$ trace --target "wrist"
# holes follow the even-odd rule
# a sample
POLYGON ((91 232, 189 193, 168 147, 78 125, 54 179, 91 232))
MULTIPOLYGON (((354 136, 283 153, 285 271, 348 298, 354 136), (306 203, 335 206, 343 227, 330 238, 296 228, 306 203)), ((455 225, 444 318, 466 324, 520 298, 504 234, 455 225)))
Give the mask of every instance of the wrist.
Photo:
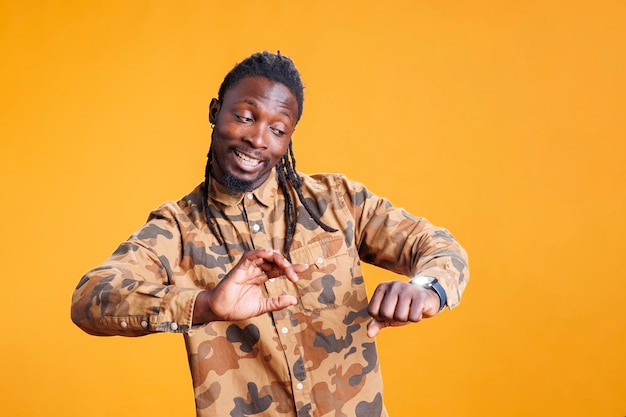
POLYGON ((429 290, 433 292, 438 296, 439 302, 439 306, 438 311, 443 310, 447 303, 447 297, 442 285, 438 282, 437 278, 431 277, 422 276, 418 276, 413 278, 408 282, 411 284, 429 290))
POLYGON ((209 309, 210 303, 211 294, 209 290, 204 290, 198 293, 194 306, 192 318, 192 325, 198 325, 205 324, 215 320, 215 317, 210 308, 209 309))

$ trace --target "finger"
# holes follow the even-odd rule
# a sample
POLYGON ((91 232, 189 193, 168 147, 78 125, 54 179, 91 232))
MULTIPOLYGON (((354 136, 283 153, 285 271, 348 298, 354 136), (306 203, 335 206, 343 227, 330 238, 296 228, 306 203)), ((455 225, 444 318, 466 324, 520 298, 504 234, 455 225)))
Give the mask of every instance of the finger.
POLYGON ((292 266, 294 270, 296 273, 300 273, 305 271, 309 269, 310 265, 305 263, 300 263, 296 264, 292 264, 292 266))
POLYGON ((270 278, 274 278, 278 277, 282 275, 287 275, 289 272, 289 268, 285 269, 279 267, 273 263, 263 262, 265 263, 260 264, 259 267, 262 271, 264 273, 270 278))
POLYGON ((369 323, 367 327, 367 335, 371 338, 373 338, 377 336, 381 329, 382 330, 387 325, 386 322, 380 321, 373 319, 369 322, 369 323))
POLYGON ((262 262, 259 266, 263 273, 270 277, 270 278, 274 278, 280 275, 282 275, 282 270, 278 268, 272 263, 262 262))
POLYGON ((295 283, 299 280, 298 272, 299 273, 306 271, 309 267, 309 264, 304 264, 298 263, 300 264, 293 264, 287 268, 285 270, 285 276, 291 281, 295 283))
POLYGON ((256 250, 252 250, 246 251, 243 255, 243 259, 247 259, 251 261, 256 261, 260 259, 265 259, 271 256, 272 251, 269 249, 254 249, 256 250))
POLYGON ((246 253, 232 269, 227 274, 224 280, 220 281, 220 285, 222 283, 231 282, 239 284, 249 284, 258 281, 263 272, 256 263, 256 259, 250 254, 246 253))
POLYGON ((423 316, 423 307, 422 303, 417 305, 412 305, 411 310, 409 314, 408 321, 416 323, 422 320, 423 316))
POLYGON ((380 309, 382 301, 383 301, 386 290, 385 284, 379 284, 375 290, 370 300, 368 308, 368 312, 372 317, 376 319, 380 319, 380 309))
MULTIPOLYGON (((425 298, 420 297, 418 298, 414 298, 411 304, 411 311, 410 309, 408 320, 412 322, 417 322, 421 321, 424 316, 424 312, 428 309, 428 305, 424 299, 425 298)), ((426 290, 427 292, 431 292, 430 290, 426 290)), ((438 301, 438 296, 437 299, 438 301)), ((438 304, 437 307, 438 309, 438 304)))
POLYGON ((398 300, 399 300, 397 292, 389 290, 384 292, 384 296, 380 303, 379 315, 381 319, 389 321, 395 320, 396 309, 398 305, 398 300))
POLYGON ((273 263, 265 262, 259 265, 259 266, 263 271, 267 273, 269 277, 274 278, 279 276, 284 275, 293 282, 297 282, 299 278, 297 274, 305 271, 309 268, 309 264, 290 264, 285 268, 280 268, 279 266, 273 263))
POLYGON ((393 314, 393 321, 400 321, 404 322, 408 321, 411 311, 413 298, 404 294, 399 294, 396 300, 395 308, 393 314))
POLYGON ((290 266, 291 264, 285 257, 276 251, 268 249, 264 249, 261 255, 267 262, 272 262, 280 268, 284 269, 290 266))
POLYGON ((270 278, 275 278, 281 275, 284 275, 293 282, 297 282, 299 278, 297 274, 306 270, 309 268, 309 264, 293 264, 278 252, 268 249, 260 249, 258 250, 250 251, 246 253, 247 258, 257 267, 261 269, 270 278))
POLYGON ((258 249, 245 252, 242 258, 242 262, 246 262, 246 265, 251 265, 260 266, 265 262, 278 265, 283 268, 282 260, 284 260, 284 257, 276 252, 270 249, 258 249))
POLYGON ((235 267, 234 270, 240 270, 245 271, 248 276, 251 272, 253 276, 254 275, 262 274, 267 268, 263 266, 267 263, 264 258, 264 254, 265 250, 255 250, 253 251, 249 251, 244 254, 239 262, 235 267))
POLYGON ((297 300, 294 296, 288 295, 281 295, 281 296, 264 299, 262 304, 263 313, 268 312, 277 311, 283 309, 292 305, 297 305, 297 300))
POLYGON ((262 249, 260 250, 250 251, 246 253, 246 257, 250 258, 247 264, 248 270, 255 268, 258 268, 256 273, 260 275, 264 275, 270 278, 274 278, 282 274, 282 267, 274 262, 274 252, 267 249, 262 249))

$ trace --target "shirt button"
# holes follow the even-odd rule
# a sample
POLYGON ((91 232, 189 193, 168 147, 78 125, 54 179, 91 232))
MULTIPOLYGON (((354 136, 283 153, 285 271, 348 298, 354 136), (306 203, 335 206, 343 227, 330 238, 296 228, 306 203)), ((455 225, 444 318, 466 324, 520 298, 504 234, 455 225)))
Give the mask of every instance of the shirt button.
POLYGON ((148 326, 148 322, 144 320, 142 320, 141 323, 140 323, 143 328, 147 328, 148 326))
POLYGON ((253 199, 253 193, 248 193, 247 196, 248 199, 251 200, 253 199))
POLYGON ((126 328, 128 325, 126 321, 122 321, 121 320, 120 325, 122 328, 126 328))
POLYGON ((260 226, 258 224, 254 224, 253 226, 253 230, 256 232, 258 232, 260 230, 260 226))
POLYGON ((170 325, 171 330, 175 330, 174 331, 178 329, 178 327, 177 323, 173 322, 170 325))
POLYGON ((316 260, 316 263, 321 264, 323 264, 324 260, 324 258, 320 257, 319 256, 316 260))
POLYGON ((303 389, 303 385, 302 383, 298 383, 296 386, 297 389, 299 390, 303 389))
POLYGON ((287 327, 283 327, 281 330, 283 334, 289 333, 287 332, 289 331, 287 327))

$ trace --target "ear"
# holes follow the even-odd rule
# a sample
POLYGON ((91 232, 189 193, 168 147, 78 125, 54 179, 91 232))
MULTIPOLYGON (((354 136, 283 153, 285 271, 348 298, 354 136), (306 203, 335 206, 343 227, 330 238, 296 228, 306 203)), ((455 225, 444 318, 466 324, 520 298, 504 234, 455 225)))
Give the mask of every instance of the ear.
POLYGON ((208 118, 211 124, 215 124, 216 123, 217 115, 219 112, 221 105, 220 101, 218 99, 214 98, 210 102, 208 118))

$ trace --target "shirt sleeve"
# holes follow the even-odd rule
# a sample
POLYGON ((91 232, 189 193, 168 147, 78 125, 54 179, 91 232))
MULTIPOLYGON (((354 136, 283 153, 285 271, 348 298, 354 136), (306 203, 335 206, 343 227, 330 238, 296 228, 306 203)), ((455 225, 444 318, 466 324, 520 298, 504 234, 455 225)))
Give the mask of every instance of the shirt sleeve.
POLYGON ((378 197, 370 192, 362 185, 344 179, 340 186, 343 199, 355 222, 354 227, 355 242, 360 256, 363 261, 409 277, 422 276, 436 277, 446 292, 448 308, 453 308, 459 304, 461 296, 469 278, 469 272, 466 252, 448 230, 433 225, 425 219, 413 216, 403 209, 394 207, 387 199, 378 197))
POLYGON ((87 333, 103 336, 113 335, 138 336, 156 332, 186 332, 191 328, 194 303, 200 289, 183 287, 172 285, 174 270, 179 270, 182 254, 182 244, 185 225, 180 224, 186 221, 177 212, 175 203, 168 203, 152 213, 145 225, 132 235, 101 265, 87 272, 82 278, 74 291, 72 299, 71 317, 75 324, 87 333))

